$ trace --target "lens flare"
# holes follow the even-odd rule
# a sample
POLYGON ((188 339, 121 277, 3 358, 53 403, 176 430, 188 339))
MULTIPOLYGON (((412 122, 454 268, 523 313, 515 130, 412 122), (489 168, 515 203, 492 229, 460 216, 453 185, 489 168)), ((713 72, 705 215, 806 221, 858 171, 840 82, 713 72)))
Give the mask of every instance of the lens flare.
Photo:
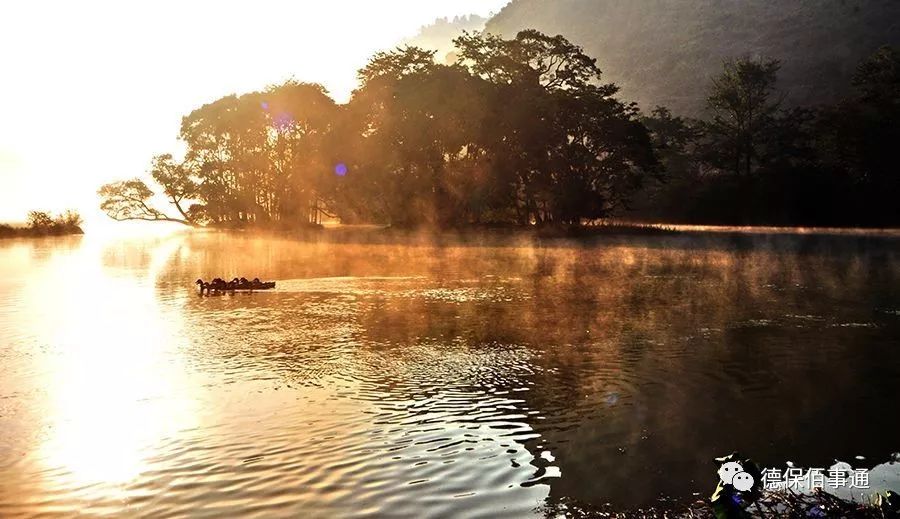
POLYGON ((274 120, 274 124, 278 129, 283 131, 288 129, 294 125, 294 119, 290 113, 284 112, 280 112, 275 116, 274 120))

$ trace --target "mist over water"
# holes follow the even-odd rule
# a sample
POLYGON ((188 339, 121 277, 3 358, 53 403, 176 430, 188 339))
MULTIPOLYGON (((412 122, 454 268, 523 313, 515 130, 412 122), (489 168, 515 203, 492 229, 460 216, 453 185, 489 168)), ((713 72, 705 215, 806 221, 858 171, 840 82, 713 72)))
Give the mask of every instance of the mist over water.
POLYGON ((227 233, 196 233, 122 241, 64 238, 0 243, 0 516, 80 512, 169 516, 191 513, 239 515, 520 517, 541 514, 541 506, 564 500, 626 508, 653 505, 661 495, 684 501, 709 495, 717 482, 712 458, 737 450, 765 465, 829 466, 833 460, 864 456, 875 465, 897 450, 896 394, 900 386, 900 241, 890 236, 694 234, 573 241, 502 237, 442 237, 325 234, 311 241, 227 233), (194 280, 238 276, 278 281, 272 292, 199 297, 194 280))

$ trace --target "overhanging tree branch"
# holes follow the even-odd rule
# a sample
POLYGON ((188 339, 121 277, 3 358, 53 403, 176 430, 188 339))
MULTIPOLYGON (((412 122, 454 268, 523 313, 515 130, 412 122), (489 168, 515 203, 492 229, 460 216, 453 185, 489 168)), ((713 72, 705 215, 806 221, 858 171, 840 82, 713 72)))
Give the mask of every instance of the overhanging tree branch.
POLYGON ((197 225, 186 214, 182 213, 185 218, 174 218, 149 205, 149 200, 155 193, 140 179, 135 178, 130 180, 115 182, 104 185, 98 191, 98 195, 102 198, 100 208, 111 218, 118 221, 138 220, 145 221, 169 221, 191 226, 197 225))

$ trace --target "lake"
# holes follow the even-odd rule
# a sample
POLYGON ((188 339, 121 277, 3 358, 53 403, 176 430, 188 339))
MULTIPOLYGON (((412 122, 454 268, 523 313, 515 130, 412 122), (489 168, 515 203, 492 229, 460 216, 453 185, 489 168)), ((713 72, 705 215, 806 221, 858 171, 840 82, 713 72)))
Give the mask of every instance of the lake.
POLYGON ((437 237, 324 233, 311 239, 199 232, 130 239, 79 237, 0 241, 0 516, 62 514, 253 516, 527 517, 544 515, 547 506, 568 502, 623 510, 708 497, 717 482, 713 458, 737 450, 766 466, 828 466, 835 458, 875 465, 900 449, 897 396, 900 389, 900 239, 892 235, 814 235, 795 233, 691 233, 682 235, 543 240, 525 236, 437 237), (201 297, 193 281, 220 276, 276 280, 274 291, 201 297))

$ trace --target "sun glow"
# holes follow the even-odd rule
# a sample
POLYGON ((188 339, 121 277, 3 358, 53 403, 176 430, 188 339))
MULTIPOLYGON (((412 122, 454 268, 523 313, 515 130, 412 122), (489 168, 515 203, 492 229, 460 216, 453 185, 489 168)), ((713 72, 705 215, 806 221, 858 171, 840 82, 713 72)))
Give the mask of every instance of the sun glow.
POLYGON ((116 277, 114 255, 99 242, 84 244, 74 255, 50 261, 47 270, 29 286, 29 297, 40 298, 40 304, 27 305, 42 312, 30 317, 45 324, 41 343, 54 344, 54 354, 46 357, 41 384, 45 391, 49 433, 37 450, 41 463, 60 477, 46 479, 45 484, 92 489, 107 498, 111 489, 126 483, 148 468, 148 454, 156 444, 170 434, 194 424, 192 401, 176 398, 184 390, 177 374, 182 370, 172 364, 165 350, 183 346, 171 338, 181 336, 178 322, 162 315, 153 297, 156 273, 177 248, 177 239, 153 250, 149 259, 150 275, 144 283, 136 285, 126 277, 116 277))
POLYGON ((375 51, 390 48, 437 17, 473 13, 485 15, 502 7, 506 0, 396 0, 388 2, 360 2, 349 0, 293 2, 270 0, 249 3, 205 0, 193 2, 111 2, 92 0, 84 2, 45 1, 0 3, 0 46, 3 50, 3 79, 0 90, 0 180, 5 188, 0 194, 0 221, 21 221, 28 210, 78 209, 91 227, 100 215, 96 189, 107 181, 144 175, 153 154, 175 151, 181 116, 223 95, 253 91, 289 78, 324 84, 338 103, 346 100, 356 84, 356 72, 375 51), (58 137, 48 147, 49 132, 58 137))

